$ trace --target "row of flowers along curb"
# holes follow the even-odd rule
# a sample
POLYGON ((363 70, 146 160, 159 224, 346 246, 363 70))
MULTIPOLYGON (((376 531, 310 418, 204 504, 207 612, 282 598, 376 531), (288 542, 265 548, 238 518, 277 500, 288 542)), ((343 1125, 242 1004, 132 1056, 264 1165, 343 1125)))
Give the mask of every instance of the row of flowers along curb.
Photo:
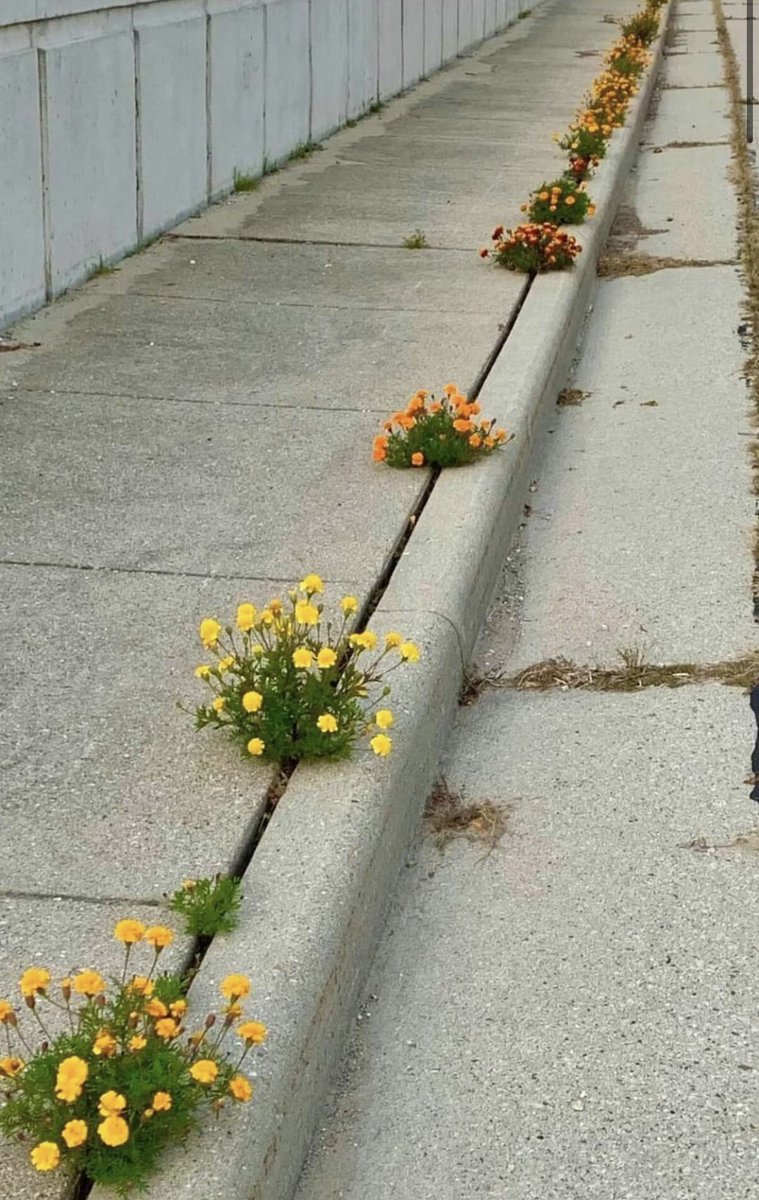
MULTIPOLYGON (((425 648, 421 663, 394 686, 397 740, 395 756, 378 761, 362 757, 332 765, 300 763, 245 875, 240 925, 232 935, 211 945, 190 991, 191 1007, 202 1013, 211 1002, 223 977, 243 961, 256 982, 257 1012, 277 1029, 258 1083, 259 1103, 234 1111, 224 1138, 213 1127, 200 1130, 185 1151, 170 1152, 146 1194, 146 1200, 196 1200, 201 1185, 203 1200, 286 1200, 296 1184, 332 1070, 339 1057, 397 872, 415 836, 422 807, 433 781, 441 745, 454 717, 461 678, 521 515, 531 453, 564 382, 595 279, 595 268, 635 153, 659 67, 671 9, 667 0, 651 66, 593 184, 598 216, 578 233, 584 252, 571 272, 537 277, 482 391, 490 413, 518 436, 501 469, 441 474, 371 623, 381 638, 402 620, 407 636, 425 648)), ((107 1200, 107 1193, 95 1187, 92 1200, 107 1200)))

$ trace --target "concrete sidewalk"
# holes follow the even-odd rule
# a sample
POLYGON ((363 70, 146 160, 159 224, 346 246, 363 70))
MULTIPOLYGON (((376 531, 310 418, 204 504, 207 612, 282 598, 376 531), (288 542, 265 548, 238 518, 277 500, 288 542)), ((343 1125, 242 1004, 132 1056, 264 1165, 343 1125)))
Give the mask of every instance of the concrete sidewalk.
MULTIPOLYGON (((376 959, 342 1071, 301 1185, 297 1200, 473 1200, 706 1200, 714 1195, 749 1200, 759 1185, 756 1090, 757 967, 757 814, 745 784, 756 727, 741 689, 712 686, 618 694, 487 690, 461 713, 441 771, 467 802, 506 804, 509 828, 497 848, 457 842, 443 854, 426 842, 406 875, 376 959)), ((713 661, 756 645, 751 593, 753 504, 747 451, 752 430, 738 329, 743 318, 731 168, 729 105, 709 0, 685 0, 677 6, 662 87, 604 262, 580 360, 569 383, 581 402, 558 408, 534 471, 523 535, 504 570, 504 584, 478 651, 479 666, 496 673, 557 656, 612 666, 619 650, 637 646, 651 662, 713 661)))
MULTIPOLYGON (((333 596, 350 590, 366 601, 426 483, 426 474, 393 473, 371 463, 371 439, 382 417, 420 387, 471 386, 484 370, 523 291, 524 279, 490 270, 475 255, 496 223, 516 221, 528 191, 563 166, 550 134, 565 127, 616 31, 604 16, 628 12, 625 0, 555 0, 378 115, 335 137, 309 160, 266 179, 256 194, 235 198, 19 326, 12 335, 39 347, 1 355, 0 577, 6 681, 2 744, 4 833, 13 850, 0 871, 0 995, 12 990, 21 968, 34 960, 58 971, 102 961, 115 917, 152 905, 187 875, 207 875, 235 864, 258 820, 272 772, 240 759, 219 737, 198 735, 173 702, 194 700, 197 622, 206 612, 228 614, 243 597, 260 603, 311 568, 325 576, 333 596), (432 249, 410 252, 401 241, 422 228, 432 249)), ((0 1192, 56 1196, 56 1184, 29 1178, 15 1149, 0 1154, 0 1192)))

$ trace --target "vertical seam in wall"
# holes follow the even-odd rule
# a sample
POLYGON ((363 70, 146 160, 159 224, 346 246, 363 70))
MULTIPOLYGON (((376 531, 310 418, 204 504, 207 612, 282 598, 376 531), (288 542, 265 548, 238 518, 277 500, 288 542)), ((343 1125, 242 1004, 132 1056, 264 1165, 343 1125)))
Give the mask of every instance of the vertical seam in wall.
POLYGON ((308 0, 308 60, 309 82, 309 102, 308 125, 307 139, 309 143, 313 140, 314 89, 313 56, 313 0, 308 0))
POLYGON ((206 10, 205 17, 205 60, 206 64, 205 79, 206 149, 207 193, 207 201, 211 204, 213 192, 213 158, 212 135, 211 100, 212 84, 212 40, 211 17, 206 10))
POLYGON ((351 89, 351 7, 350 0, 345 0, 346 22, 346 120, 353 119, 354 115, 351 103, 352 94, 351 89))
POLYGON ((136 165, 135 180, 136 223, 138 245, 142 244, 144 237, 144 198, 140 100, 140 41, 138 29, 133 29, 134 63, 135 153, 135 161, 136 165))
POLYGON ((41 178, 42 206, 43 258, 45 296, 48 303, 52 298, 52 255, 49 187, 49 144, 47 79, 45 50, 37 48, 38 83, 38 95, 40 111, 40 127, 41 178))
POLYGON ((381 98, 380 91, 380 5, 383 0, 376 0, 375 9, 376 18, 375 22, 376 40, 376 80, 375 101, 379 103, 381 98))
POLYGON ((400 30, 401 70, 400 90, 402 93, 405 88, 405 6, 406 0, 401 0, 401 26, 400 30))
POLYGON ((267 14, 268 6, 264 5, 262 9, 262 39, 263 43, 262 50, 262 174, 265 174, 268 162, 267 127, 267 96, 268 32, 268 19, 267 14))

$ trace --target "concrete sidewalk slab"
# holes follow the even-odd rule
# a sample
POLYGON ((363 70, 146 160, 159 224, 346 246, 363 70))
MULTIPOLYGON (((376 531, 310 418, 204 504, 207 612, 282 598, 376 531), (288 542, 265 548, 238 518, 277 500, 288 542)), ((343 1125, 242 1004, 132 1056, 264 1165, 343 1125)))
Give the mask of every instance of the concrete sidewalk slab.
POLYGON ((646 150, 640 157, 632 191, 632 203, 643 230, 638 243, 638 251, 650 255, 686 260, 725 261, 737 259, 737 205, 731 178, 732 152, 729 144, 668 148, 658 155, 646 150), (689 192, 689 204, 683 205, 684 188, 689 192))
POLYGON ((665 147, 674 143, 715 142, 726 143, 730 141, 731 130, 728 94, 726 90, 693 88, 689 89, 669 89, 659 92, 655 125, 646 132, 646 144, 665 147))
POLYGON ((702 855, 684 847, 697 836, 724 843, 755 827, 755 810, 740 782, 753 733, 747 701, 734 690, 715 688, 614 696, 488 694, 462 713, 443 768, 451 787, 464 789, 467 802, 503 802, 513 806, 507 833, 497 848, 456 843, 443 854, 429 844, 406 874, 372 970, 343 1067, 298 1193, 298 1200, 384 1200, 388 1197, 530 1200, 656 1196, 708 1200, 716 1193, 749 1200, 757 1181, 752 1031, 759 996, 757 951, 748 914, 755 914, 756 859, 737 848, 702 855))
POLYGON ((707 88, 724 86, 724 78, 721 60, 717 52, 703 56, 699 55, 673 55, 667 61, 666 79, 663 85, 666 88, 707 88))
MULTIPOLYGON (((0 565, 0 588, 4 601, 0 618, 3 644, 15 648, 13 663, 6 663, 5 713, 0 738, 3 771, 2 824, 14 852, 4 856, 0 891, 156 900, 186 877, 206 876, 231 867, 245 838, 258 821, 272 770, 242 759, 222 737, 194 732, 192 717, 175 709, 177 699, 190 706, 204 695, 192 672, 204 654, 195 634, 200 618, 214 612, 228 615, 242 598, 260 602, 282 589, 275 584, 70 569, 0 565)), ((0 969, 0 994, 8 983, 0 969)))
POLYGON ((558 409, 552 422, 551 453, 538 478, 521 561, 522 625, 513 663, 514 669, 561 654, 580 662, 615 663, 622 647, 646 648, 648 661, 716 661, 744 651, 754 643, 748 546, 752 515, 746 436, 749 431, 745 385, 742 379, 743 352, 735 334, 741 311, 741 285, 735 267, 664 270, 643 277, 600 281, 593 318, 571 385, 589 394, 580 406, 558 409), (676 337, 661 334, 672 325, 672 314, 678 314, 676 337), (687 319, 682 319, 684 295, 688 296, 687 319))

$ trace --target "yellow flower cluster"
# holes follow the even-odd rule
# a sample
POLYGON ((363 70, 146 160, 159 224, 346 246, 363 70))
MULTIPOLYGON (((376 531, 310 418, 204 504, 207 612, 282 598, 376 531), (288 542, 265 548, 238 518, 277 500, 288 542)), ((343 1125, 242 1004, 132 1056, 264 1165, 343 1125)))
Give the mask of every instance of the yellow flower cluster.
MULTIPOLYGON (((78 1151, 77 1165, 87 1172, 91 1163, 95 1182, 103 1146, 114 1152, 129 1144, 129 1163, 138 1161, 145 1122, 163 1121, 160 1129, 171 1130, 171 1115, 177 1107, 189 1113, 203 1097, 218 1111, 226 1096, 241 1104, 252 1099, 252 1086, 239 1069, 248 1051, 264 1043, 268 1030, 259 1020, 239 1020, 252 987, 247 976, 233 973, 222 979, 219 990, 225 1002, 220 1035, 207 1040, 217 1016, 210 1013, 201 1029, 181 1044, 188 1001, 175 993, 180 981, 168 976, 154 976, 158 958, 174 939, 173 930, 161 924, 147 925, 131 917, 116 923, 113 936, 123 945, 125 957, 121 983, 110 985, 100 971, 88 967, 59 982, 61 1000, 52 999, 52 977, 47 967, 27 967, 19 981, 20 994, 46 1037, 41 1047, 26 1060, 12 1053, 0 1058, 0 1085, 6 1094, 2 1127, 35 1138, 29 1157, 38 1172, 53 1172, 70 1152, 78 1151), (139 1054, 145 1073, 157 1083, 147 1106, 129 1101, 134 1068, 128 1065, 139 1054), (41 1012, 47 1002, 67 1012, 68 1032, 57 1040, 48 1034, 41 1012), (153 962, 149 975, 126 975, 130 955, 139 943, 153 948, 153 962), (235 1027, 244 1049, 233 1068, 220 1054, 223 1036, 235 1027), (45 1074, 26 1069, 43 1057, 49 1065, 50 1098, 40 1090, 45 1074), (168 1053, 173 1064, 166 1079, 185 1079, 182 1088, 159 1085, 168 1053), (74 1040, 77 1053, 66 1052, 74 1040), (191 1081, 199 1086, 197 1091, 185 1085, 191 1081), (19 1124, 8 1124, 8 1114, 19 1124)), ((0 1024, 6 1027, 8 1044, 15 1033, 29 1047, 19 1028, 15 1007, 9 999, 0 999, 0 1024)), ((183 1116, 177 1130, 187 1128, 183 1116)))
POLYGON ((274 599, 260 609, 247 600, 238 604, 234 625, 224 626, 214 617, 204 617, 199 626, 200 641, 215 654, 217 662, 200 664, 193 673, 212 690, 211 702, 197 709, 198 728, 210 724, 227 730, 241 742, 248 756, 280 761, 308 757, 337 757, 347 753, 357 735, 368 733, 370 747, 379 757, 389 754, 393 741, 364 711, 372 687, 397 665, 418 662, 420 655, 417 645, 394 631, 382 643, 373 629, 355 630, 350 627, 359 607, 357 597, 348 593, 338 602, 342 619, 335 624, 324 615, 324 580, 316 573, 307 573, 286 600, 274 599), (367 667, 360 660, 363 654, 376 655, 367 667))

